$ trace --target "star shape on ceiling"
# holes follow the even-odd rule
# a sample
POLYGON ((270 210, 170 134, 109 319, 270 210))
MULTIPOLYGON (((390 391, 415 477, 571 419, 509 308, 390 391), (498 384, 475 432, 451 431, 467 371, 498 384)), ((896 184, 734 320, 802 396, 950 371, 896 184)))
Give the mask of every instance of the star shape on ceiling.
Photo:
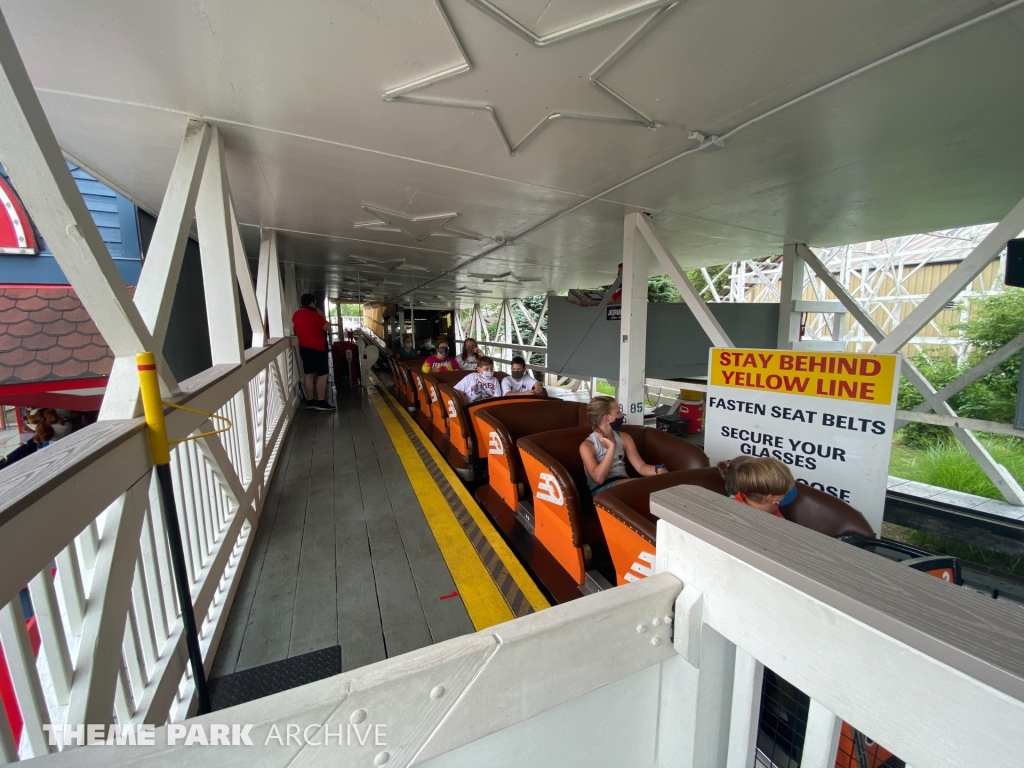
POLYGON ((389 260, 372 260, 364 257, 356 256, 349 256, 346 261, 346 265, 351 265, 357 270, 370 271, 374 272, 378 271, 393 272, 430 272, 430 270, 426 267, 408 263, 405 259, 389 260))
POLYGON ((538 282, 542 278, 526 277, 521 277, 517 276, 510 271, 498 274, 489 274, 469 273, 469 276, 480 279, 485 283, 505 282, 515 284, 523 284, 533 282, 538 282))
MULTIPOLYGON (((544 35, 539 36, 487 0, 464 0, 536 48, 541 48, 564 42, 622 20, 648 12, 653 14, 594 69, 589 74, 588 81, 596 90, 630 116, 623 116, 563 110, 550 111, 517 141, 513 141, 497 109, 486 101, 469 101, 441 96, 410 95, 421 90, 473 71, 473 64, 441 0, 434 0, 463 58, 462 63, 422 77, 384 92, 383 99, 387 102, 403 102, 488 111, 510 156, 515 156, 519 150, 549 124, 560 119, 573 119, 635 125, 652 129, 660 127, 654 120, 603 82, 600 78, 618 61, 674 7, 679 4, 680 0, 645 0, 544 35)), ((555 77, 559 71, 547 69, 547 80, 555 77)), ((531 84, 524 84, 524 88, 536 88, 531 84)))
POLYGON ((362 205, 364 210, 376 217, 375 220, 354 222, 352 226, 373 231, 402 233, 421 243, 429 237, 441 237, 480 240, 478 236, 446 226, 459 214, 452 212, 410 217, 406 215, 369 205, 362 205))

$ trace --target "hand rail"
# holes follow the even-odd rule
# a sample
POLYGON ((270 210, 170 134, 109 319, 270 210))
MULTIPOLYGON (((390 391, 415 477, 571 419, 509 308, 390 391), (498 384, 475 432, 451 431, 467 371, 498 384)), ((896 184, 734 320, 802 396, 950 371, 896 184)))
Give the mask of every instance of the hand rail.
MULTIPOLYGON (((166 544, 144 422, 138 418, 99 422, 45 448, 0 474, 0 627, 24 630, 18 592, 29 583, 48 664, 37 666, 31 656, 7 653, 27 737, 35 755, 46 742, 42 730, 45 710, 63 711, 69 722, 163 722, 186 716, 194 695, 185 674, 183 629, 173 593, 166 544), (68 654, 74 637, 80 637, 77 659, 68 654), (39 699, 45 689, 58 698, 48 703, 39 699), (56 580, 49 574, 52 562, 57 563, 56 580), (52 678, 43 686, 42 673, 52 678)), ((184 382, 175 403, 194 410, 165 409, 169 434, 178 439, 209 430, 210 414, 234 424, 230 430, 175 445, 171 455, 171 470, 195 614, 200 620, 204 656, 210 660, 216 649, 284 439, 296 407, 298 370, 293 337, 268 340, 265 347, 247 350, 242 365, 217 365, 184 382)), ((18 639, 5 635, 6 646, 18 639)))

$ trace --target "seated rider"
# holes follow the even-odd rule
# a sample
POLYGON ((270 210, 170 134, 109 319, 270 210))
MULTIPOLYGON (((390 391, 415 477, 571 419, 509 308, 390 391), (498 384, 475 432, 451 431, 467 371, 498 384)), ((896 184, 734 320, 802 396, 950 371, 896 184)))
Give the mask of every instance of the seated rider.
POLYGON ((414 358, 420 356, 414 345, 412 335, 407 333, 402 335, 402 343, 399 348, 398 353, 401 358, 414 358))
POLYGON ((787 466, 779 460, 768 457, 755 457, 743 455, 729 461, 722 461, 717 466, 724 479, 727 493, 735 500, 783 519, 779 507, 791 503, 796 496, 797 490, 793 475, 787 466))
POLYGON ((459 364, 455 358, 449 355, 449 350, 447 342, 442 338, 439 342, 435 353, 427 358, 422 367, 422 372, 427 373, 435 373, 441 371, 453 371, 459 369, 459 364))
POLYGON ((636 472, 643 476, 651 476, 669 471, 664 465, 653 465, 646 463, 640 455, 633 440, 628 434, 618 431, 626 421, 615 398, 605 395, 600 395, 593 398, 588 406, 588 418, 593 431, 579 447, 591 494, 595 494, 618 483, 629 480, 625 463, 627 458, 636 472))
POLYGON ((470 403, 487 398, 499 397, 501 393, 501 386, 494 374, 494 365, 492 359, 486 356, 480 355, 477 359, 477 365, 476 370, 459 381, 454 387, 466 403, 470 403))
POLYGON ((474 338, 470 337, 465 339, 463 349, 459 357, 460 369, 465 370, 472 371, 476 369, 478 357, 481 352, 474 338))
POLYGON ((546 395, 546 391, 540 382, 527 373, 525 359, 520 356, 514 356, 511 361, 511 374, 501 382, 502 396, 532 395, 539 396, 546 395))

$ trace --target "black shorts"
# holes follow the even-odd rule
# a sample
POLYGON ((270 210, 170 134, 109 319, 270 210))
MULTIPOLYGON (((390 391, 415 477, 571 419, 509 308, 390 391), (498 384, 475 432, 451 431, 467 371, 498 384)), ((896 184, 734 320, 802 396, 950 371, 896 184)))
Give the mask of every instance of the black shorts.
POLYGON ((300 355, 304 374, 308 375, 313 374, 320 376, 326 376, 329 371, 327 350, 320 350, 303 347, 299 347, 300 355))

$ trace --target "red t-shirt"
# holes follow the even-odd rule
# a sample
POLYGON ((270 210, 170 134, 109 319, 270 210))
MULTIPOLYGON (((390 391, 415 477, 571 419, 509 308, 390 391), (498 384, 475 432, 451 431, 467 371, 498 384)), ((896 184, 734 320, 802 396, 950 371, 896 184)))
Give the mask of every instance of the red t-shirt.
POLYGON ((293 326, 301 348, 302 347, 324 351, 326 350, 324 331, 325 319, 314 309, 303 307, 294 313, 292 319, 293 326))

